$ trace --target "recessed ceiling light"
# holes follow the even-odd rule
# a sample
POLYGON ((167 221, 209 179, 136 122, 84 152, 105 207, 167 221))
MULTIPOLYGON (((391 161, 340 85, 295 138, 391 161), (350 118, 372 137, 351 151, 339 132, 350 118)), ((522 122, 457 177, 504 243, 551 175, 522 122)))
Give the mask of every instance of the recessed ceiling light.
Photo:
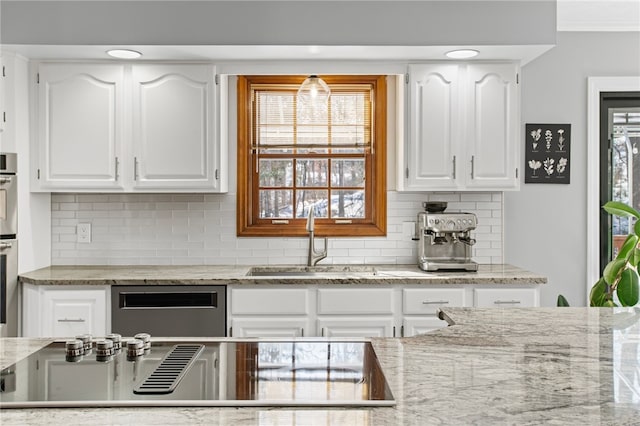
POLYGON ((458 49, 460 50, 455 50, 447 52, 445 55, 450 58, 455 59, 466 59, 474 57, 478 55, 479 51, 472 49, 458 49))
POLYGON ((132 50, 126 49, 111 49, 106 52, 108 55, 116 58, 123 59, 135 59, 141 57, 142 55, 140 52, 132 50))

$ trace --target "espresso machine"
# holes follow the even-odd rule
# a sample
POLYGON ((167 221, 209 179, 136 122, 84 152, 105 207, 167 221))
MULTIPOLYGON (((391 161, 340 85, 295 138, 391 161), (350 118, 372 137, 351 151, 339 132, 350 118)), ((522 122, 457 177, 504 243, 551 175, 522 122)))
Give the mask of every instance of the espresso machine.
POLYGON ((471 235, 471 231, 476 228, 477 220, 475 214, 460 212, 445 212, 447 202, 423 202, 424 211, 417 214, 416 235, 413 239, 418 241, 418 265, 422 270, 429 271, 454 270, 477 271, 478 264, 471 260, 471 249, 475 242, 471 235))

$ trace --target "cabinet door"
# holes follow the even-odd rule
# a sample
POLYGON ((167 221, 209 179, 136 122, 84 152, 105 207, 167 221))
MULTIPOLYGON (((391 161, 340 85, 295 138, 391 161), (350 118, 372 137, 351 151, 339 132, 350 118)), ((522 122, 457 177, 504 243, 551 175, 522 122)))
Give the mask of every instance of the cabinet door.
POLYGON ((38 126, 37 157, 38 171, 33 175, 37 182, 35 186, 41 189, 100 189, 121 187, 118 169, 123 129, 122 124, 123 102, 123 66, 115 65, 41 64, 39 68, 38 87, 38 126))
POLYGON ((457 162, 462 159, 457 158, 456 151, 461 129, 460 114, 460 89, 459 66, 451 64, 430 64, 428 65, 413 65, 409 67, 409 139, 404 158, 405 174, 404 190, 413 190, 456 189, 458 179, 457 162))
POLYGON ((106 290, 66 290, 48 289, 43 292, 42 298, 43 304, 43 312, 42 335, 53 337, 72 337, 79 334, 91 334, 95 336, 103 336, 107 334, 107 311, 106 290))
POLYGON ((357 317, 340 317, 318 318, 317 322, 319 335, 325 337, 343 337, 347 338, 364 337, 395 337, 394 317, 367 317, 359 316, 357 317))
POLYGON ((270 286, 264 286, 260 288, 245 286, 240 286, 240 288, 231 288, 229 295, 229 312, 232 318, 235 316, 254 315, 267 316, 296 315, 305 316, 310 314, 310 290, 302 288, 281 288, 270 286))
POLYGON ((466 186, 475 189, 516 189, 520 186, 517 174, 519 147, 520 143, 519 134, 519 87, 517 83, 518 66, 514 64, 471 64, 467 68, 467 106, 466 118, 468 125, 465 139, 468 146, 466 157, 463 161, 467 161, 468 171, 466 178, 466 186))
POLYGON ((495 307, 499 308, 518 307, 539 307, 539 289, 535 288, 522 288, 518 289, 508 288, 504 289, 495 288, 491 289, 474 289, 474 307, 495 307))
POLYGON ((233 317, 230 323, 231 324, 229 333, 230 337, 283 337, 281 338, 296 337, 313 336, 313 332, 310 326, 307 318, 265 316, 248 318, 244 317, 233 317))
POLYGON ((215 100, 214 67, 207 65, 136 65, 132 67, 133 93, 134 188, 205 188, 214 189, 216 182, 215 157, 214 153, 216 140, 215 117, 215 100))
POLYGON ((434 316, 432 317, 406 317, 403 319, 402 332, 402 337, 409 337, 430 332, 447 326, 447 322, 434 316))

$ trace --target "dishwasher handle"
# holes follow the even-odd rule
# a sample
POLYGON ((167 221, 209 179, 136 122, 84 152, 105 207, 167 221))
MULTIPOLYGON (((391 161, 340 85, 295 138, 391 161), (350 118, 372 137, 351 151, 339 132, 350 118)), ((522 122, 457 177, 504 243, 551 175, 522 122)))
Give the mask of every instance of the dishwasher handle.
POLYGON ((154 309, 159 308, 166 309, 175 308, 179 309, 184 308, 194 309, 203 308, 209 309, 218 307, 218 294, 216 291, 186 292, 173 291, 165 292, 151 291, 153 292, 119 292, 118 305, 120 309, 154 309))

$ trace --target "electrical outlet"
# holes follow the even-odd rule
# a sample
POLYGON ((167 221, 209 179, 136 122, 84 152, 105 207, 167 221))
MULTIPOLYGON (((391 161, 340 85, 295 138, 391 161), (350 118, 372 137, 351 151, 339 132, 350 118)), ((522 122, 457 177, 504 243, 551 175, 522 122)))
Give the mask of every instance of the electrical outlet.
POLYGON ((77 242, 80 243, 90 243, 91 241, 91 224, 89 223, 81 223, 77 225, 77 242))

